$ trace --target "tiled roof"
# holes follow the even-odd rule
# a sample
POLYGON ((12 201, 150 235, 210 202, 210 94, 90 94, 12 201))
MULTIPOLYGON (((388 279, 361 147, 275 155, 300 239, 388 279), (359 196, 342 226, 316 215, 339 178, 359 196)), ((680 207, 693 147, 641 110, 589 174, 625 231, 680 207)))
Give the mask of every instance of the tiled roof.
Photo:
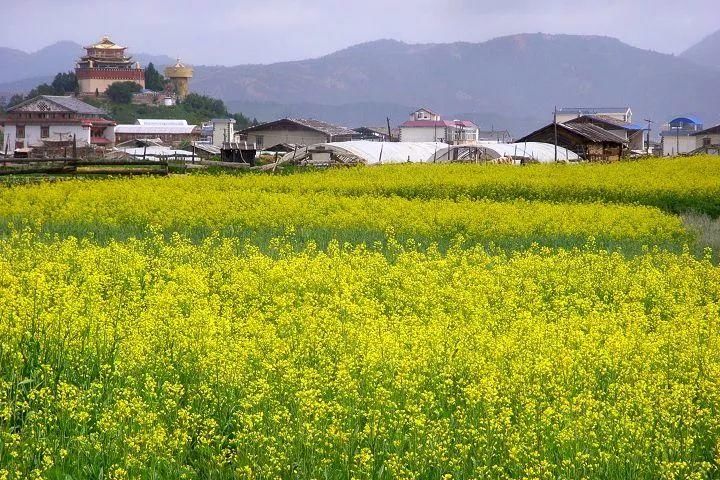
POLYGON ((87 115, 107 115, 108 113, 104 110, 88 104, 72 96, 63 96, 42 95, 29 99, 7 110, 9 111, 13 111, 23 106, 41 99, 54 103, 72 112, 87 115))

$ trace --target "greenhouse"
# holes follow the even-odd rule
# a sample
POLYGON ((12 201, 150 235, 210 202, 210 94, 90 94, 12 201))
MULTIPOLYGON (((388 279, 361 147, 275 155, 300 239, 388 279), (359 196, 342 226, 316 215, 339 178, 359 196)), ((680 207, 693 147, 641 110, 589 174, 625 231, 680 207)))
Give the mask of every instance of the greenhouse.
MULTIPOLYGON (((280 160, 280 164, 290 163, 308 165, 357 164, 373 165, 407 163, 467 162, 480 161, 515 164, 532 163, 553 163, 556 158, 556 147, 551 144, 533 142, 510 144, 491 142, 481 142, 463 145, 450 145, 438 142, 394 142, 350 141, 347 142, 323 143, 301 148, 287 154, 280 160)), ((579 161, 580 157, 572 151, 558 146, 557 151, 557 162, 570 162, 579 161)))

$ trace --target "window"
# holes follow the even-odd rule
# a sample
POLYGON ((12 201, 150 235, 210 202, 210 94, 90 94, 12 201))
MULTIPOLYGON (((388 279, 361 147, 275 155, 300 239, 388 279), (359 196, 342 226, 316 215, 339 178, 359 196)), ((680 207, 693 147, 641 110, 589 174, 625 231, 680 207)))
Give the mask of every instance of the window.
POLYGON ((709 146, 713 143, 711 143, 711 139, 710 137, 707 137, 703 138, 703 146, 709 146))
POLYGON ((25 137, 25 126, 23 125, 20 125, 16 126, 16 138, 20 138, 24 139, 25 137))
POLYGON ((46 139, 44 138, 49 138, 50 134, 49 129, 50 131, 50 127, 48 126, 41 126, 41 138, 46 139))
POLYGON ((264 136, 260 135, 256 135, 255 138, 256 147, 259 149, 262 149, 264 145, 264 136))

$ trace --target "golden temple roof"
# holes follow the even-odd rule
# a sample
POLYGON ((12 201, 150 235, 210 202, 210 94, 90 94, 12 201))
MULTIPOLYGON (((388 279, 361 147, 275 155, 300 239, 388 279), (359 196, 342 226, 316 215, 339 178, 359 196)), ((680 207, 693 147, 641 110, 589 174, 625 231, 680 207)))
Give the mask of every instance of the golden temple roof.
POLYGON ((101 41, 93 45, 84 47, 86 49, 94 49, 115 50, 124 50, 127 48, 116 44, 110 40, 109 36, 104 36, 101 41))

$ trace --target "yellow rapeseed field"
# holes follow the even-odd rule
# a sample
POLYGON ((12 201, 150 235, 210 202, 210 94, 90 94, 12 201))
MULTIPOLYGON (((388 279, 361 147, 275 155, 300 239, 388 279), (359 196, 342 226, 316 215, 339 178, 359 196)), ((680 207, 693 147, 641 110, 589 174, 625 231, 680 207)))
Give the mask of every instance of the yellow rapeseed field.
POLYGON ((720 208, 713 159, 645 160, 619 165, 517 168, 470 165, 381 167, 283 175, 200 175, 124 180, 79 180, 0 188, 0 480, 317 479, 703 479, 720 477, 720 268, 710 250, 704 252, 676 214, 691 212, 713 216, 720 208), (696 182, 682 184, 680 169, 696 182))
POLYGON ((262 230, 279 234, 298 230, 312 237, 319 231, 333 239, 339 232, 345 232, 344 239, 370 243, 389 231, 407 238, 420 238, 436 241, 461 235, 474 242, 500 242, 504 240, 551 241, 575 241, 581 245, 591 238, 617 242, 632 241, 647 244, 680 244, 693 240, 679 218, 652 207, 635 205, 584 203, 555 203, 519 199, 503 202, 487 200, 412 199, 368 195, 345 196, 320 192, 298 193, 271 192, 247 186, 248 178, 222 175, 104 181, 78 181, 18 187, 9 190, 0 199, 0 222, 6 225, 32 226, 45 232, 81 236, 91 233, 112 237, 144 234, 151 227, 165 231, 204 234, 218 230, 229 235, 262 230))

